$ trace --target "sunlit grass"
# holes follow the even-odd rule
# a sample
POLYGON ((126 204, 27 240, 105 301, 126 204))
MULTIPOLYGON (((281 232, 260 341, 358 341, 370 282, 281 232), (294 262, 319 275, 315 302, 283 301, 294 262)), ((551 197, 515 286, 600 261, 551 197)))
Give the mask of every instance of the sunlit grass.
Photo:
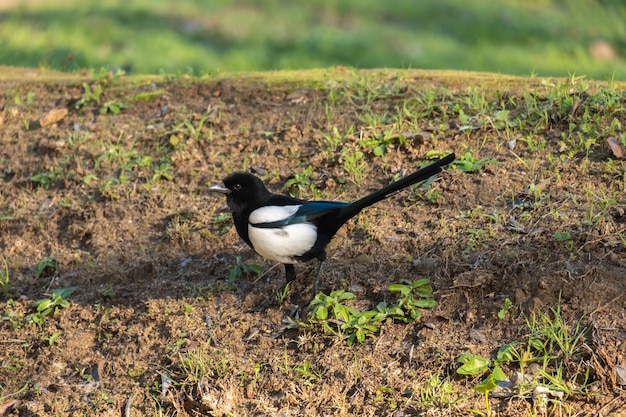
POLYGON ((385 67, 489 71, 521 75, 566 76, 573 73, 601 79, 626 79, 626 61, 619 56, 626 30, 626 7, 618 2, 605 2, 602 6, 583 0, 575 0, 565 4, 556 0, 537 2, 509 1, 493 3, 486 0, 423 2, 396 0, 389 2, 346 0, 339 1, 321 0, 294 3, 281 0, 260 3, 240 0, 209 2, 186 0, 178 2, 141 0, 89 2, 51 0, 21 6, 0 12, 1 64, 71 70, 102 67, 121 68, 134 73, 172 73, 314 68, 341 65, 363 68, 385 67), (608 41, 619 57, 612 61, 600 61, 591 56, 588 45, 597 40, 608 41))

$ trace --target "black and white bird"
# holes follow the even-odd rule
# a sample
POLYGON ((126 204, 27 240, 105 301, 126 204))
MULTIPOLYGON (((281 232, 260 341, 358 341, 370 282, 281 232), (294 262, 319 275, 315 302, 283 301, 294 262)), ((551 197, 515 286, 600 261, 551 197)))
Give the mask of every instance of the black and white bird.
POLYGON ((237 232, 241 238, 261 256, 285 264, 286 283, 283 287, 296 278, 294 264, 316 259, 320 261, 312 291, 317 294, 317 286, 322 265, 326 257, 325 248, 343 224, 355 216, 365 208, 388 197, 393 193, 434 176, 455 159, 453 153, 417 171, 366 196, 351 203, 331 201, 308 201, 271 193, 259 178, 250 173, 238 172, 228 175, 222 183, 211 186, 209 191, 222 193, 226 195, 228 206, 232 214, 237 232))

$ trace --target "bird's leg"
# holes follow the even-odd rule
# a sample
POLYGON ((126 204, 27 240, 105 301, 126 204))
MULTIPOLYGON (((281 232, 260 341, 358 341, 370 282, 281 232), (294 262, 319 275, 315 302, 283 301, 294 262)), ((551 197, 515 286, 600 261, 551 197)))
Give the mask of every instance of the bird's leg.
POLYGON ((326 257, 326 253, 322 252, 318 257, 318 258, 320 262, 318 266, 315 279, 313 285, 313 298, 317 295, 318 289, 318 285, 321 273, 322 267, 325 261, 326 257))
POLYGON ((318 291, 318 283, 320 278, 322 267, 324 263, 324 261, 320 260, 317 270, 316 276, 313 285, 313 297, 315 297, 317 295, 318 291))
POLYGON ((291 282, 296 278, 294 265, 292 264, 285 264, 285 275, 286 281, 285 286, 289 284, 291 282))
MULTIPOLYGON (((285 264, 285 276, 286 280, 284 284, 276 290, 275 289, 274 294, 278 294, 282 293, 289 284, 296 278, 295 269, 293 264, 285 264)), ((256 312, 264 310, 271 301, 272 300, 267 300, 250 309, 249 312, 256 312)))

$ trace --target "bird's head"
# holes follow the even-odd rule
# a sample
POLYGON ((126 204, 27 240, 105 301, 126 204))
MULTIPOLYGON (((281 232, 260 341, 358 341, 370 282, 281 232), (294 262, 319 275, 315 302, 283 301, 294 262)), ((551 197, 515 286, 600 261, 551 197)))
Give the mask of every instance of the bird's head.
POLYGON ((253 174, 242 172, 237 172, 227 176, 223 181, 208 188, 209 191, 221 193, 226 195, 228 205, 232 212, 240 212, 246 209, 252 210, 263 204, 270 194, 260 179, 253 174))

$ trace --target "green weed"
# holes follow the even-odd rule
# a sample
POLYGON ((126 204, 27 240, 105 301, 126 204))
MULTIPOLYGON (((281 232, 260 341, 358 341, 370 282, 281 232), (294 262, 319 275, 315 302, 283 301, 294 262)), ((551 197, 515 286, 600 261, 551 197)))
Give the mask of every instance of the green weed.
POLYGON ((313 172, 313 167, 309 166, 301 172, 294 174, 292 178, 288 179, 285 184, 285 189, 293 196, 298 197, 302 197, 307 196, 309 192, 313 192, 315 189, 315 185, 312 180, 311 176, 313 172))
POLYGON ((60 178, 62 170, 60 167, 58 167, 50 171, 46 171, 38 173, 34 175, 30 178, 31 181, 38 184, 41 188, 47 189, 51 186, 53 182, 60 178))
POLYGON ((397 302, 391 305, 381 302, 372 310, 360 311, 346 304, 355 298, 354 294, 341 290, 332 292, 329 296, 323 293, 318 293, 309 305, 311 311, 307 320, 303 322, 291 321, 291 327, 309 327, 319 323, 325 331, 338 335, 349 346, 356 342, 361 343, 368 337, 374 337, 378 332, 382 323, 388 319, 408 322, 420 318, 420 309, 435 307, 436 302, 430 298, 432 294, 432 288, 426 278, 415 281, 406 281, 400 284, 394 284, 389 287, 390 292, 398 294, 397 302))
POLYGON ((358 186, 365 176, 367 165, 364 159, 364 154, 360 151, 344 151, 342 155, 343 165, 344 168, 353 183, 358 186))
POLYGON ((75 291, 76 287, 70 287, 68 288, 63 288, 54 290, 50 297, 38 300, 33 305, 36 311, 36 313, 30 316, 31 321, 39 326, 43 325, 47 316, 56 314, 59 309, 63 309, 69 307, 69 301, 66 299, 75 291))
POLYGON ((251 274, 255 275, 259 275, 262 271, 262 267, 257 264, 248 264, 242 261, 241 256, 236 256, 235 264, 229 271, 226 281, 229 284, 233 284, 239 278, 245 275, 251 274))
POLYGON ((478 375, 487 373, 487 377, 473 388, 485 396, 486 415, 490 414, 489 394, 504 386, 508 387, 517 395, 535 399, 535 410, 542 410, 545 406, 545 402, 558 402, 572 394, 591 395, 590 386, 590 365, 588 359, 589 354, 582 341, 588 329, 579 321, 572 327, 562 317, 559 303, 556 308, 550 309, 550 314, 533 315, 527 322, 528 335, 521 341, 516 341, 500 346, 494 360, 471 354, 463 354, 457 359, 461 365, 457 370, 458 375, 478 375), (505 367, 509 369, 519 369, 518 376, 514 379, 504 371, 505 367), (529 374, 529 364, 539 364, 538 369, 529 374), (537 392, 550 392, 552 396, 544 395, 538 396, 537 392))
POLYGON ((83 93, 79 100, 76 101, 73 106, 76 109, 84 109, 93 103, 98 104, 100 103, 102 95, 104 91, 103 86, 99 83, 95 83, 91 86, 86 83, 83 83, 83 93))
POLYGON ((388 149, 396 145, 403 145, 406 141, 406 136, 403 134, 398 134, 391 130, 386 130, 386 131, 373 137, 365 139, 361 139, 358 144, 367 149, 371 149, 372 153, 376 156, 380 157, 387 153, 388 149))
MULTIPOLYGON (((486 158, 479 159, 475 157, 472 153, 471 148, 468 147, 456 160, 452 162, 451 166, 455 168, 459 169, 464 172, 468 173, 480 170, 485 166, 489 164, 495 164, 499 163, 494 159, 486 158)), ((429 153, 427 153, 427 157, 429 157, 429 153)))
POLYGON ((274 293, 277 304, 282 304, 286 298, 288 293, 289 293, 290 283, 288 283, 274 293))
POLYGON ((117 100, 111 100, 106 102, 100 107, 99 112, 100 114, 104 115, 108 113, 115 115, 119 114, 121 110, 129 108, 130 104, 117 100))
POLYGON ((497 314, 498 318, 501 319, 505 319, 510 309, 512 308, 513 304, 511 300, 507 297, 503 301, 497 314))
POLYGON ((420 280, 412 281, 406 280, 402 283, 398 284, 393 284, 389 287, 389 291, 393 293, 398 293, 397 306, 406 313, 411 320, 415 320, 419 318, 421 309, 433 308, 437 304, 436 301, 431 298, 433 290, 429 279, 418 279, 420 280))
POLYGON ((38 278, 46 273, 56 270, 57 262, 55 258, 51 256, 48 256, 39 261, 35 268, 34 275, 35 278, 38 278))

